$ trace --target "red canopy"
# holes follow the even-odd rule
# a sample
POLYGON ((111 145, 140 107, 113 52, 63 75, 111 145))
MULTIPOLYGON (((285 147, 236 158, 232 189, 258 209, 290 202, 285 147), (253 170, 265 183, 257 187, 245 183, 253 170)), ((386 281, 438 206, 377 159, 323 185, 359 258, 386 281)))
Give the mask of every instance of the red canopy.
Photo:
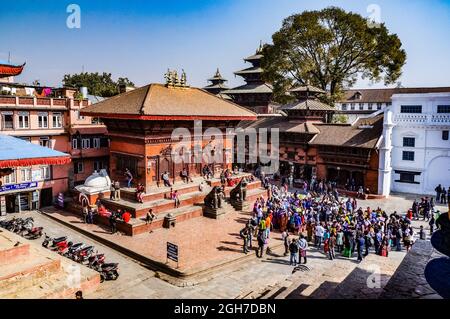
POLYGON ((50 157, 34 158, 16 159, 4 160, 0 160, 0 168, 19 167, 25 167, 35 165, 60 165, 67 164, 71 162, 70 156, 63 156, 59 157, 50 157))

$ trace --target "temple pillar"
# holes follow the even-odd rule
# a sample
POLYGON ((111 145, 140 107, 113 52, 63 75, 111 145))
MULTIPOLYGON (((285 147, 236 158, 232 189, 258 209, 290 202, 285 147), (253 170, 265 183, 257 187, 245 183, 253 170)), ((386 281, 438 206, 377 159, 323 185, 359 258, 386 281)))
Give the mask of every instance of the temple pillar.
POLYGON ((394 126, 393 119, 393 115, 392 111, 389 107, 385 109, 383 126, 382 145, 380 148, 379 166, 378 187, 378 194, 388 197, 390 193, 392 173, 391 159, 392 153, 392 130, 394 126))

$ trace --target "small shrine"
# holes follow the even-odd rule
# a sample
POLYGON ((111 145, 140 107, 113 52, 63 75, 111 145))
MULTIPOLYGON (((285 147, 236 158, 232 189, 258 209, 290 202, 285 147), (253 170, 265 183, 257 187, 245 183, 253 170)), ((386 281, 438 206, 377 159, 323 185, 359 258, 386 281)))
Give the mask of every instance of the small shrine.
POLYGON ((96 171, 86 179, 84 184, 75 187, 75 190, 80 193, 80 202, 88 201, 88 205, 93 205, 99 197, 101 198, 105 196, 109 196, 111 187, 111 180, 108 175, 105 169, 103 169, 98 172, 96 171))

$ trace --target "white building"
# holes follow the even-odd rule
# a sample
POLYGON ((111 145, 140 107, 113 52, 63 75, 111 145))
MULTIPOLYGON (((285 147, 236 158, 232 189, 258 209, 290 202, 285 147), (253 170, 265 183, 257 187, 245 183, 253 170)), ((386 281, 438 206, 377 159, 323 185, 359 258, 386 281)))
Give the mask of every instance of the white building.
POLYGON ((433 195, 435 187, 439 184, 447 188, 450 186, 450 142, 449 138, 450 122, 450 93, 397 94, 392 95, 392 105, 384 110, 383 144, 380 150, 379 183, 379 193, 387 196, 391 191, 398 192, 433 195))
POLYGON ((346 116, 348 123, 352 123, 358 118, 367 117, 376 112, 384 109, 392 105, 391 97, 395 94, 431 93, 439 93, 450 92, 450 87, 419 87, 417 88, 392 88, 370 89, 357 89, 345 90, 342 99, 335 104, 336 108, 336 114, 342 114, 346 116))

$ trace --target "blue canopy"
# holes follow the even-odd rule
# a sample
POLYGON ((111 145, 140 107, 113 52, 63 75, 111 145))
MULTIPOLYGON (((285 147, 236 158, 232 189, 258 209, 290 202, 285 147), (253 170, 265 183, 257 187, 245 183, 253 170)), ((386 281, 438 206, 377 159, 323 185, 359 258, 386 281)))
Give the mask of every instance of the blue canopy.
POLYGON ((36 165, 59 165, 69 163, 71 162, 70 155, 62 152, 56 151, 52 149, 31 143, 27 141, 14 137, 0 134, 0 168, 36 165))

